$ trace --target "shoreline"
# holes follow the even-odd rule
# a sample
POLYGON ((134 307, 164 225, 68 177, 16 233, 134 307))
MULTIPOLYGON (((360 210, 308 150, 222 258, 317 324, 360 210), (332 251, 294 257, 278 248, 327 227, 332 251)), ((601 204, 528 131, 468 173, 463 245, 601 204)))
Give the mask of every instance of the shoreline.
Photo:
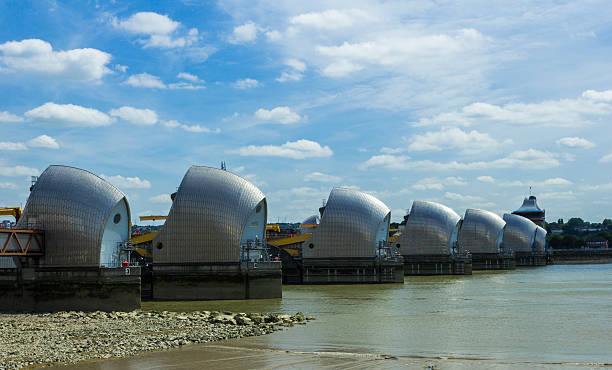
POLYGON ((55 365, 78 364, 84 361, 114 359, 145 353, 175 348, 189 344, 197 344, 269 334, 313 319, 302 314, 286 315, 271 313, 235 313, 223 311, 194 311, 190 312, 146 311, 139 310, 130 312, 78 312, 74 311, 53 313, 0 313, 0 340, 3 344, 3 350, 0 356, 0 370, 55 365))

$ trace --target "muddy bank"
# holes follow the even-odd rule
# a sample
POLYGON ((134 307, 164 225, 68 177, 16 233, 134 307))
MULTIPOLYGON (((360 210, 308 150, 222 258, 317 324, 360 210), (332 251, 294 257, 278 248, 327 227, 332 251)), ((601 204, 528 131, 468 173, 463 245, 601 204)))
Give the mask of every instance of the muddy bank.
POLYGON ((140 352, 167 349, 193 343, 202 343, 267 334, 298 324, 304 324, 310 317, 305 318, 303 314, 289 315, 249 313, 237 313, 212 311, 176 312, 134 311, 129 313, 121 312, 94 312, 90 313, 76 312, 68 312, 37 314, 0 314, 0 343, 4 344, 0 356, 0 369, 17 369, 33 365, 75 363, 93 359, 118 358, 133 355, 140 352))

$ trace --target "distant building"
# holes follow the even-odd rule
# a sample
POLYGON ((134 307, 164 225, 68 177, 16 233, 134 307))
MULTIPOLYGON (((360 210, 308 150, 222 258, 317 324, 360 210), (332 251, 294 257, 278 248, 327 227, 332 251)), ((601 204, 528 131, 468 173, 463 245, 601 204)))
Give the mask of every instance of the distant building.
POLYGON ((525 198, 521 207, 513 212, 512 213, 526 218, 530 220, 540 227, 544 227, 545 221, 545 210, 539 207, 535 196, 530 196, 527 198, 525 198))
POLYGON ((590 237, 586 239, 585 243, 585 247, 590 248, 608 248, 608 240, 600 235, 595 235, 597 236, 590 237))

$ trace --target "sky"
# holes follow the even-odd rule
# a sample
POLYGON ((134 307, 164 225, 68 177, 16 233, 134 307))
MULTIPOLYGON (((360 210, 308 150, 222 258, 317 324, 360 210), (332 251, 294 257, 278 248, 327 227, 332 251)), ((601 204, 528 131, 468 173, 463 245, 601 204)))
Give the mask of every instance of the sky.
POLYGON ((175 192, 190 165, 218 166, 225 161, 228 170, 254 183, 268 197, 268 222, 299 222, 316 212, 334 186, 351 187, 376 196, 392 210, 392 220, 399 221, 415 199, 442 202, 462 215, 467 208, 482 208, 501 214, 517 209, 531 190, 550 221, 579 217, 595 223, 612 216, 612 8, 606 0, 557 1, 279 1, 263 0, 195 1, 21 1, 0 2, 0 206, 26 206, 31 176, 38 176, 48 165, 59 164, 84 168, 110 181, 127 195, 135 224, 139 215, 166 214, 171 206, 170 193, 175 192))

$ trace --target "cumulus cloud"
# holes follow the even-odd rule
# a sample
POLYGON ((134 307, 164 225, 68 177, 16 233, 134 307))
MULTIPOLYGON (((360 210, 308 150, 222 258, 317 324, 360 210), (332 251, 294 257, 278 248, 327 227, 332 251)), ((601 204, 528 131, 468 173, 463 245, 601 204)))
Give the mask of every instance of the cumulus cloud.
POLYGON ((612 90, 599 91, 591 90, 587 90, 582 93, 582 97, 592 100, 599 101, 612 102, 612 90))
POLYGON ((21 122, 25 120, 21 117, 10 113, 11 112, 5 111, 0 111, 0 123, 3 122, 8 123, 21 122))
POLYGON ((27 142, 27 146, 30 147, 40 148, 57 149, 60 147, 56 140, 52 137, 43 134, 32 139, 27 142))
POLYGON ((39 39, 28 39, 20 41, 10 41, 0 45, 0 68, 3 64, 7 70, 27 74, 35 74, 77 81, 98 81, 105 75, 112 72, 107 66, 111 59, 111 55, 100 50, 89 48, 75 49, 64 51, 54 51, 50 43, 39 39))
POLYGON ((335 183, 341 182, 342 178, 337 176, 325 174, 320 172, 314 172, 308 174, 304 176, 304 181, 311 182, 335 183))
POLYGON ((244 90, 247 89, 254 88, 260 86, 260 85, 259 81, 249 78, 243 78, 245 79, 240 79, 236 81, 233 85, 235 88, 244 90))
POLYGON ((235 44, 247 43, 254 42, 256 39, 259 31, 259 27, 253 22, 250 21, 242 25, 235 27, 232 34, 229 39, 229 42, 235 44))
POLYGON ((111 116, 118 117, 124 120, 134 124, 141 125, 153 125, 158 122, 158 117, 156 112, 150 109, 140 109, 128 106, 124 106, 116 109, 112 109, 109 113, 111 116))
MULTIPOLYGON (((429 160, 423 160, 411 161, 409 156, 398 156, 387 154, 373 156, 358 167, 362 170, 372 168, 379 168, 391 170, 406 170, 411 169, 434 170, 444 171, 447 170, 472 170, 500 168, 545 169, 556 167, 560 165, 560 162, 555 154, 534 149, 529 149, 511 152, 508 156, 489 161, 457 162, 459 161, 443 162, 437 162, 429 160)), ((609 158, 612 162, 612 153, 609 158)))
POLYGON ((23 143, 17 142, 0 142, 0 150, 8 151, 27 150, 27 146, 23 143))
POLYGON ((287 142, 279 146, 271 145, 258 146, 252 145, 240 148, 238 150, 230 152, 236 153, 242 156, 268 156, 283 157, 295 159, 320 158, 329 157, 333 155, 333 151, 327 146, 322 146, 316 142, 304 139, 301 139, 294 142, 287 142))
POLYGON ((43 120, 69 124, 74 126, 97 127, 106 126, 110 125, 114 122, 113 118, 102 112, 92 108, 88 108, 71 104, 58 104, 49 102, 26 112, 25 116, 31 119, 43 120))
POLYGON ((281 73, 281 76, 276 79, 276 81, 281 82, 297 81, 301 80, 306 69, 306 64, 302 61, 294 58, 290 58, 285 61, 285 65, 291 68, 286 70, 281 73))
POLYGON ((608 153, 610 154, 605 155, 599 159, 599 162, 602 163, 608 163, 612 162, 612 153, 608 153))
POLYGON ((444 194, 444 198, 451 200, 463 201, 468 202, 478 202, 483 200, 483 198, 479 196, 477 196, 465 195, 451 192, 447 192, 444 194))
POLYGON ((412 188, 416 190, 443 190, 447 186, 464 186, 468 184, 463 178, 459 177, 448 177, 444 178, 431 177, 427 178, 424 178, 420 180, 413 184, 412 188))
POLYGON ((573 184, 572 182, 563 178, 558 177, 554 178, 550 178, 542 181, 535 181, 537 180, 529 181, 521 181, 517 180, 506 182, 500 182, 499 185, 503 187, 521 187, 536 186, 540 187, 563 186, 568 186, 573 184))
POLYGON ((612 114, 612 106, 602 96, 612 95, 612 90, 601 92, 589 90, 580 97, 573 99, 565 99, 544 101, 537 103, 511 103, 503 105, 496 105, 482 102, 478 102, 465 106, 461 110, 442 113, 430 118, 423 118, 412 124, 416 126, 445 125, 460 125, 465 126, 481 124, 501 123, 511 125, 535 125, 565 127, 573 127, 592 123, 593 118, 612 114))
POLYGON ((120 29, 132 34, 144 35, 148 38, 138 40, 145 48, 149 47, 156 48, 176 48, 189 46, 198 40, 198 30, 194 28, 190 29, 187 33, 180 36, 176 35, 181 23, 171 19, 167 16, 152 12, 140 12, 132 15, 128 18, 121 20, 113 18, 111 22, 117 29, 120 29))
POLYGON ((108 181, 112 184, 121 189, 147 189, 151 187, 151 185, 149 181, 145 179, 141 179, 138 177, 124 177, 120 175, 108 176, 101 174, 100 176, 104 179, 108 181))
POLYGON ((156 195, 149 198, 149 202, 150 201, 154 203, 168 204, 172 203, 172 200, 169 194, 158 194, 160 195, 156 195))
POLYGON ((578 137, 565 137, 555 141, 559 145, 564 146, 572 148, 578 148, 589 149, 595 147, 596 145, 592 142, 586 139, 578 137))
POLYGON ((162 89, 166 89, 167 87, 161 80, 158 76, 156 76, 146 73, 140 73, 142 74, 131 75, 124 83, 131 86, 135 87, 152 88, 162 89))
POLYGON ((362 24, 373 19, 372 15, 361 9, 330 9, 320 12, 314 12, 304 13, 290 18, 289 22, 294 25, 300 25, 325 30, 331 30, 350 27, 357 24, 362 24))
POLYGON ((18 189, 18 186, 16 184, 8 182, 0 182, 0 189, 7 189, 14 190, 18 189))
POLYGON ((4 166, 0 166, 0 176, 12 177, 23 176, 35 176, 40 174, 40 171, 37 169, 19 165, 11 167, 4 166))
POLYGON ((179 128, 184 130, 188 132, 199 133, 219 133, 221 132, 220 128, 212 129, 204 126, 196 125, 188 125, 182 124, 175 120, 169 120, 163 122, 164 126, 171 128, 179 128))
POLYGON ((180 72, 182 73, 178 73, 177 78, 187 80, 193 82, 199 82, 200 80, 198 77, 192 74, 184 72, 180 72))
POLYGON ((495 179, 494 178, 490 176, 485 175, 483 176, 478 176, 477 179, 479 182, 488 183, 494 183, 495 181, 495 179))
POLYGON ((284 124, 290 124, 298 122, 301 120, 301 117, 296 113, 292 111, 289 107, 285 106, 280 106, 269 110, 261 108, 255 112, 255 117, 263 121, 267 121, 279 123, 284 124))
POLYGON ((475 130, 469 132, 456 128, 444 128, 439 131, 431 132, 427 132, 422 135, 414 135, 407 149, 410 151, 439 151, 449 149, 453 150, 456 149, 463 153, 478 153, 497 148, 502 144, 511 144, 512 140, 507 140, 501 143, 494 139, 488 134, 479 132, 475 130))

